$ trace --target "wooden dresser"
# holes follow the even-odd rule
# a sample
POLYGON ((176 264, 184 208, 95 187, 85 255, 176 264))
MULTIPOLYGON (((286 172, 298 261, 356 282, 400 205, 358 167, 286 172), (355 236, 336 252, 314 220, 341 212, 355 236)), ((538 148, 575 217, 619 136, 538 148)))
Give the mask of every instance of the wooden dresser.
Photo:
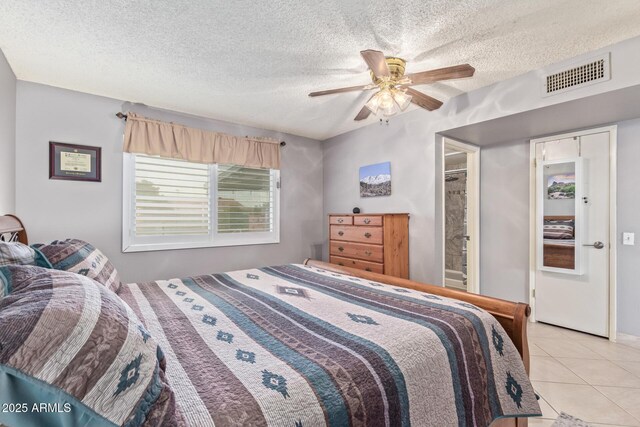
POLYGON ((329 214, 329 243, 330 263, 403 278, 409 278, 409 254, 408 250, 409 240, 408 230, 409 214, 329 214))

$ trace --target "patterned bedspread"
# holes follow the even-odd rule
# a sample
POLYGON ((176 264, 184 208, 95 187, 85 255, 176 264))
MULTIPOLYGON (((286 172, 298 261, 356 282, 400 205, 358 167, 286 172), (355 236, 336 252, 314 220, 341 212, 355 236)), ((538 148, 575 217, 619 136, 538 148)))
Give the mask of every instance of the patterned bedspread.
POLYGON ((166 355, 168 380, 175 392, 177 405, 191 426, 229 425, 274 426, 486 426, 499 417, 540 415, 540 409, 519 355, 503 329, 491 315, 471 304, 300 265, 287 265, 158 282, 123 285, 119 294, 138 314, 166 355))

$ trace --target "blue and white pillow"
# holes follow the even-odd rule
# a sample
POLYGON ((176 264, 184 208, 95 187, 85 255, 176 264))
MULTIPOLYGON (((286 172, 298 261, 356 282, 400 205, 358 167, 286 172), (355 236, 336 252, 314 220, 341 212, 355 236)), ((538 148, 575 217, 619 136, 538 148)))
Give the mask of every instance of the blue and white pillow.
POLYGON ((54 269, 71 272, 86 276, 94 280, 103 285, 112 291, 117 293, 120 287, 121 283, 119 275, 115 267, 103 253, 92 245, 82 240, 76 239, 67 239, 65 240, 57 240, 47 244, 38 244, 31 246, 43 254, 54 269))

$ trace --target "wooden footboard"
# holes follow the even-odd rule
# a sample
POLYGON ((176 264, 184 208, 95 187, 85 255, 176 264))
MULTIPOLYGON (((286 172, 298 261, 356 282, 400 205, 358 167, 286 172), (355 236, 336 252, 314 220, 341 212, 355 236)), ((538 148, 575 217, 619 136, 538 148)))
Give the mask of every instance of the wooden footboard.
MULTIPOLYGON (((531 310, 529 304, 512 302, 505 300, 460 291, 381 274, 345 267, 310 259, 305 259, 304 264, 325 270, 352 276, 425 292, 449 298, 453 298, 473 304, 485 310, 494 316, 501 324, 520 353, 527 373, 529 373, 529 352, 527 334, 527 320, 531 310)), ((529 424, 527 418, 506 418, 497 420, 490 427, 525 427, 529 424)))

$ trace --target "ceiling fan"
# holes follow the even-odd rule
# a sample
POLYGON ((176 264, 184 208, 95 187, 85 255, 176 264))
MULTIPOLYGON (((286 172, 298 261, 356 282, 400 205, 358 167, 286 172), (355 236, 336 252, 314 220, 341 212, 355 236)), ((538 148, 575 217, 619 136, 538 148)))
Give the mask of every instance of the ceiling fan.
POLYGON ((379 89, 376 93, 371 96, 365 105, 353 120, 359 121, 365 119, 372 113, 377 114, 379 110, 386 116, 390 116, 406 109, 411 102, 429 111, 438 109, 442 105, 441 101, 415 90, 409 86, 432 83, 439 81, 469 77, 473 76, 475 69, 468 64, 459 65, 415 73, 405 75, 406 60, 395 57, 385 57, 382 52, 374 50, 365 50, 360 52, 371 72, 372 84, 313 92, 308 95, 313 97, 353 91, 379 89))

